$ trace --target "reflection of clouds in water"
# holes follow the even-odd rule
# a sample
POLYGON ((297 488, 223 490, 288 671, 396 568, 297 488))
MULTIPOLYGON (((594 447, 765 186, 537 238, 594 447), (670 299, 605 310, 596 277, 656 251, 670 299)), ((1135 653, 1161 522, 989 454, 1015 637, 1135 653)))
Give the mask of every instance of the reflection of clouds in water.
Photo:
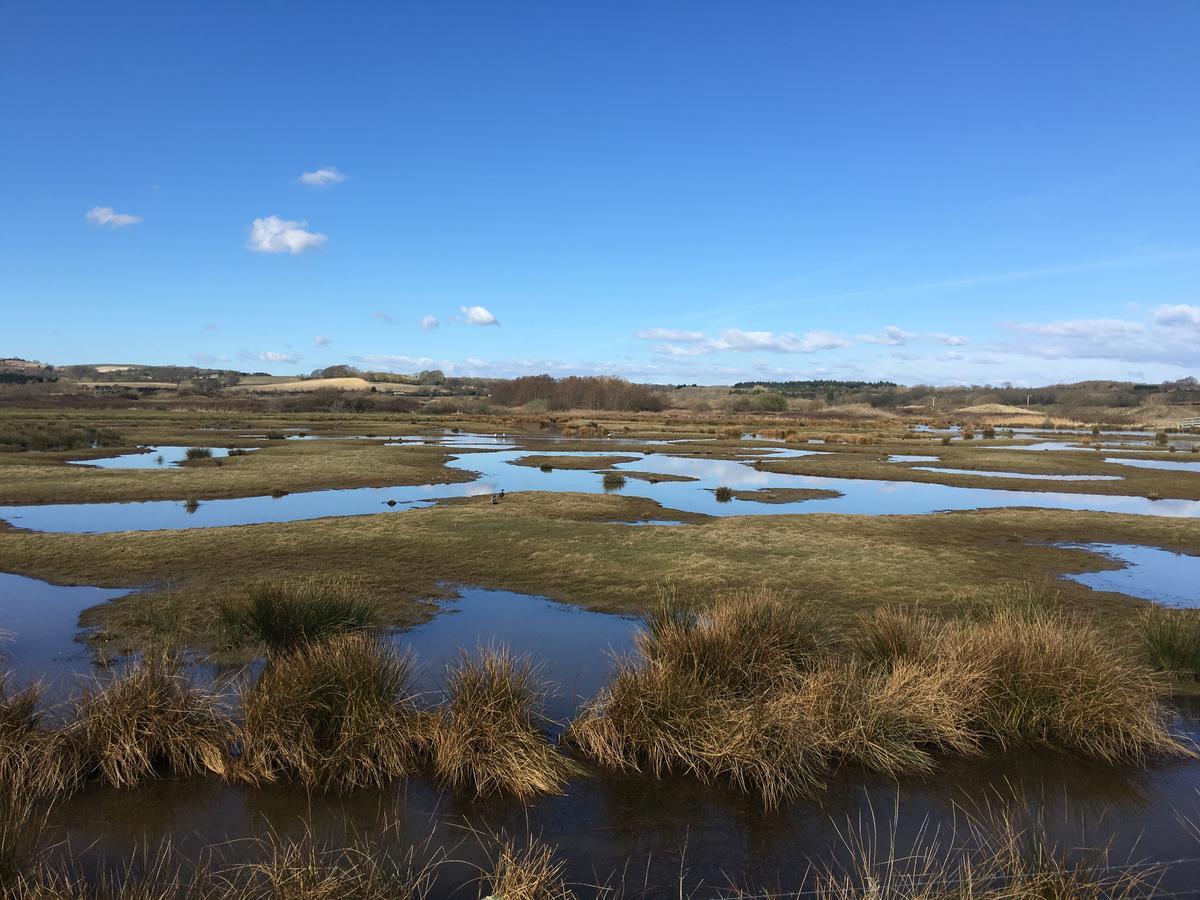
POLYGON ((1064 544, 1065 548, 1086 550, 1125 563, 1120 569, 1068 574, 1061 576, 1098 591, 1115 591, 1169 605, 1194 608, 1200 605, 1200 556, 1193 556, 1146 546, 1106 544, 1064 544))
POLYGON ((1122 480, 1124 476, 1114 475, 1068 474, 1039 474, 989 470, 975 470, 944 467, 922 466, 915 466, 912 470, 943 474, 964 475, 984 477, 1012 478, 1034 480, 1065 481, 1107 481, 1122 480))

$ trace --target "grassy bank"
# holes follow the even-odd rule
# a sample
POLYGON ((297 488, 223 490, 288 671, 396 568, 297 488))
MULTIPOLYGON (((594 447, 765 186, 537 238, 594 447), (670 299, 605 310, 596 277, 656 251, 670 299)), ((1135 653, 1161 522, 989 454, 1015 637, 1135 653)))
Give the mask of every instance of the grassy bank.
MULTIPOLYGON (((15 456, 0 464, 0 504, 64 503, 196 498, 200 500, 332 488, 465 482, 474 479, 471 473, 444 467, 449 454, 444 448, 419 446, 388 447, 378 443, 358 441, 280 442, 241 456, 218 459, 198 459, 184 466, 147 469, 98 469, 65 464, 60 460, 26 461, 15 456)), ((236 446, 250 445, 254 442, 239 441, 236 446)))

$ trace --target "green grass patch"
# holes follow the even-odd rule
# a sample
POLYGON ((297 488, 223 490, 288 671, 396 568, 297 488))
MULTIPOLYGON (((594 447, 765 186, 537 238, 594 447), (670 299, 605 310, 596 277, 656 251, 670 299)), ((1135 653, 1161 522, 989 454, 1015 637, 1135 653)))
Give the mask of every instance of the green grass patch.
POLYGON ((222 602, 217 609, 225 647, 259 643, 273 653, 287 651, 304 643, 321 640, 340 633, 367 628, 375 621, 374 604, 365 598, 359 585, 351 579, 316 576, 302 579, 259 582, 250 586, 242 596, 222 602))

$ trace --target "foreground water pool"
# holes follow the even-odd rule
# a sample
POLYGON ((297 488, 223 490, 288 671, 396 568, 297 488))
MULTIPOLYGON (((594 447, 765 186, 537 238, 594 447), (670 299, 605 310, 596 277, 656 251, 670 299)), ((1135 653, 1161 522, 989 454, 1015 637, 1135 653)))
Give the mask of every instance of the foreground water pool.
POLYGON ((85 609, 130 593, 129 589, 109 589, 87 586, 62 586, 10 573, 0 573, 0 671, 10 672, 17 685, 40 681, 52 684, 61 683, 78 674, 90 674, 93 668, 91 650, 78 640, 80 615, 85 609))
MULTIPOLYGON (((501 798, 479 800, 447 791, 417 776, 385 790, 311 794, 285 784, 255 788, 208 779, 166 779, 129 792, 93 785, 53 809, 44 843, 52 860, 69 860, 86 872, 127 865, 139 850, 170 842, 179 858, 197 857, 217 845, 229 860, 259 861, 263 835, 344 845, 363 835, 395 854, 445 849, 463 865, 446 869, 432 896, 470 896, 471 881, 487 863, 489 834, 538 835, 557 847, 570 880, 587 885, 616 882, 637 895, 708 897, 730 884, 749 889, 799 890, 811 866, 848 858, 844 838, 857 823, 865 823, 882 850, 906 854, 933 830, 948 838, 955 824, 989 809, 1019 815, 1034 808, 1053 839, 1068 847, 1112 845, 1115 860, 1177 860, 1200 856, 1185 819, 1200 820, 1200 763, 1189 760, 1141 770, 1106 767, 1034 751, 992 759, 949 761, 931 777, 894 780, 845 771, 816 796, 767 813, 758 801, 722 785, 705 786, 689 778, 594 772, 569 783, 565 794, 523 803, 501 798)), ((548 714, 562 721, 607 681, 615 657, 629 650, 638 622, 510 592, 462 588, 458 598, 440 602, 435 619, 391 637, 400 650, 412 650, 421 665, 418 687, 436 693, 444 668, 463 650, 501 641, 543 663, 543 675, 560 686, 548 714)), ((46 609, 44 598, 93 589, 59 588, 24 579, 14 583, 30 610, 46 609)), ((1176 862, 1163 885, 1183 890, 1200 878, 1200 866, 1176 862)), ((1188 735, 1200 736, 1194 708, 1183 705, 1177 727, 1188 735)), ((75 633, 73 621, 48 649, 52 653, 75 633)), ((48 632, 62 628, 67 617, 57 615, 48 632)), ((78 594, 74 604, 106 597, 78 594)), ((5 627, 22 624, 9 615, 5 627)))
MULTIPOLYGON (((655 500, 666 509, 718 516, 838 513, 869 515, 926 514, 941 511, 1007 507, 1023 507, 1112 512, 1173 517, 1200 517, 1200 501, 1137 497, 958 487, 937 484, 770 473, 755 467, 756 461, 810 455, 821 451, 760 447, 753 458, 721 459, 669 455, 668 450, 645 453, 641 458, 612 465, 613 471, 684 477, 687 481, 658 481, 629 477, 618 493, 655 500), (720 486, 740 491, 804 488, 835 492, 833 496, 777 504, 746 498, 720 503, 713 493, 720 486)), ((28 505, 0 507, 0 519, 33 531, 86 532, 146 531, 293 521, 323 517, 373 514, 429 506, 441 499, 529 491, 601 493, 604 489, 601 476, 592 470, 542 469, 513 464, 525 456, 593 456, 602 470, 608 457, 636 455, 636 451, 563 451, 522 448, 466 452, 447 461, 448 467, 476 474, 475 480, 458 483, 299 492, 276 498, 264 496, 202 501, 195 506, 179 501, 28 505)), ((461 435, 461 440, 478 440, 479 436, 461 435)))

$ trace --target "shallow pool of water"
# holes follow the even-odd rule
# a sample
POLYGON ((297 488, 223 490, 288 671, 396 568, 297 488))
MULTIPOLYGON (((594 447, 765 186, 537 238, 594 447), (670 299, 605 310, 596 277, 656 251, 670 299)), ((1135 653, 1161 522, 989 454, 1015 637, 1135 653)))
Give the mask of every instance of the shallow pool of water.
POLYGON ((1075 581, 1097 591, 1110 591, 1150 600, 1168 606, 1194 608, 1200 607, 1200 556, 1184 554, 1148 546, 1092 543, 1088 544, 1066 544, 1061 546, 1090 551, 1125 564, 1122 568, 1091 572, 1067 574, 1061 577, 1075 581))
MULTIPOLYGON (((115 469, 144 469, 178 465, 186 459, 187 446, 160 445, 146 447, 140 451, 116 456, 81 460, 69 460, 71 464, 96 468, 115 469)), ((224 458, 229 456, 230 448, 210 448, 212 458, 224 458)), ((241 448, 248 452, 259 448, 241 448)))
POLYGON ((49 687, 56 688, 71 680, 73 676, 92 673, 93 657, 89 648, 75 638, 80 634, 79 617, 83 610, 129 593, 129 589, 109 589, 87 586, 62 586, 15 574, 0 573, 0 632, 7 632, 0 639, 0 669, 12 672, 17 685, 40 681, 47 682, 49 687))
MULTIPOLYGON (((925 514, 940 511, 1023 506, 1041 508, 1102 511, 1174 517, 1200 517, 1200 501, 1171 499, 1152 501, 1147 498, 962 487, 924 483, 768 473, 755 466, 756 460, 798 457, 820 451, 764 447, 757 458, 727 459, 670 456, 668 452, 652 452, 630 462, 613 464, 613 470, 688 477, 694 480, 653 482, 631 477, 616 493, 653 499, 666 509, 720 516, 801 514, 826 512, 870 515, 925 514), (713 493, 720 486, 749 491, 770 488, 812 488, 838 492, 838 496, 782 503, 738 499, 719 503, 713 493)), ((179 501, 33 505, 0 507, 0 518, 27 530, 66 532, 105 532, 206 527, 293 521, 323 517, 371 514, 428 506, 440 499, 528 491, 603 493, 602 476, 593 471, 557 469, 547 472, 513 463, 533 452, 548 456, 579 456, 580 452, 518 449, 467 453, 449 460, 448 467, 478 474, 474 481, 459 483, 299 492, 276 498, 262 496, 204 501, 195 506, 179 501)), ((631 455, 629 451, 590 451, 600 469, 606 457, 631 455)))
POLYGON ((391 636, 390 640, 401 650, 412 651, 420 668, 419 689, 435 692, 441 687, 446 667, 459 659, 462 652, 492 645, 504 645, 517 655, 527 656, 538 665, 539 677, 554 687, 545 709, 550 718, 561 723, 575 714, 580 703, 596 695, 608 681, 614 658, 632 652, 632 638, 639 625, 638 618, 591 612, 580 607, 514 592, 464 587, 457 589, 458 598, 439 603, 439 614, 428 622, 391 636))
POLYGON ((888 456, 887 461, 900 463, 907 462, 936 462, 940 461, 940 457, 932 455, 893 454, 888 456))
POLYGON ((1200 460, 1194 461, 1175 461, 1115 458, 1105 458, 1105 462, 1133 467, 1174 471, 1200 472, 1200 460))

